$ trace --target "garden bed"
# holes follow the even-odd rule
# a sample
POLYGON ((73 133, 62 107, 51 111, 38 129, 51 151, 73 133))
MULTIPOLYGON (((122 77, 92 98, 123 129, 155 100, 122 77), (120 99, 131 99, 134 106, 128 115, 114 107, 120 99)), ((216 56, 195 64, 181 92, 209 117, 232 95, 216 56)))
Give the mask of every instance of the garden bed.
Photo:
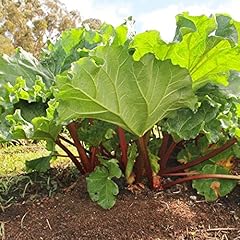
POLYGON ((1 228, 3 239, 10 240, 23 240, 34 239, 55 240, 59 239, 63 240, 86 239, 150 239, 226 239, 239 239, 240 233, 239 218, 240 220, 240 199, 239 201, 240 190, 239 186, 227 197, 221 199, 216 202, 208 203, 198 196, 186 185, 174 187, 164 192, 153 192, 146 188, 140 188, 130 191, 122 186, 116 205, 110 210, 104 210, 90 200, 86 189, 85 179, 81 177, 78 181, 62 189, 52 197, 43 196, 33 201, 28 199, 13 204, 0 214, 1 228))

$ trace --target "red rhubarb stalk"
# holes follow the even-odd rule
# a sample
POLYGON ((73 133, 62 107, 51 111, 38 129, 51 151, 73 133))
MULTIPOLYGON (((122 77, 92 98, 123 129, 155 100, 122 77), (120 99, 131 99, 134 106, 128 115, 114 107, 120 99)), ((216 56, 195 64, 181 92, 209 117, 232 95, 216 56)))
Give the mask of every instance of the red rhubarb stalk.
POLYGON ((220 153, 231 147, 231 146, 237 142, 237 139, 235 138, 233 138, 231 139, 220 147, 216 149, 215 149, 204 156, 200 156, 200 157, 192 161, 180 166, 164 169, 163 170, 161 173, 162 174, 167 173, 171 173, 176 172, 183 171, 189 168, 197 165, 213 157, 214 157, 220 153))
POLYGON ((178 179, 172 182, 167 183, 163 185, 163 189, 169 188, 177 184, 183 183, 189 181, 200 179, 227 179, 236 180, 240 180, 240 176, 219 174, 200 174, 198 175, 194 175, 181 178, 178 179))
POLYGON ((140 160, 144 162, 144 166, 146 171, 146 174, 150 184, 150 187, 153 188, 153 174, 151 166, 150 161, 148 154, 147 147, 145 139, 145 136, 143 136, 139 138, 137 142, 139 152, 140 160))
POLYGON ((162 161, 161 161, 163 158, 167 150, 169 138, 169 134, 165 133, 163 135, 162 143, 159 151, 160 163, 160 168, 162 168, 162 161))
POLYGON ((120 127, 118 127, 117 130, 120 144, 121 154, 121 164, 124 170, 126 168, 128 159, 127 156, 128 147, 126 139, 124 130, 120 127))
POLYGON ((72 161, 77 168, 80 172, 81 174, 85 174, 85 172, 81 165, 81 164, 77 159, 68 148, 64 145, 63 145, 59 139, 58 137, 55 142, 67 155, 72 161))
POLYGON ((91 165, 89 160, 86 154, 85 150, 81 144, 78 137, 77 132, 77 127, 75 122, 69 123, 67 127, 69 131, 75 145, 75 148, 76 146, 80 158, 84 169, 86 172, 90 172, 91 170, 91 165))

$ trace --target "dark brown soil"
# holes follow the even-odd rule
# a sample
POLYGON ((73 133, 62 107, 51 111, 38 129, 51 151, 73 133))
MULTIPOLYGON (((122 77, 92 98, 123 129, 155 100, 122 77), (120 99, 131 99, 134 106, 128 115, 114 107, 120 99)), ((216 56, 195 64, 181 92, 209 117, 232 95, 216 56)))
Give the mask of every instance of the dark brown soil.
POLYGON ((40 239, 45 240, 78 240, 101 239, 105 240, 124 239, 129 240, 134 239, 138 240, 191 239, 197 240, 204 239, 235 240, 240 239, 240 187, 238 186, 235 190, 228 198, 224 198, 214 203, 207 203, 200 198, 195 196, 193 191, 182 187, 163 192, 152 192, 147 189, 135 194, 123 189, 119 195, 117 203, 113 209, 109 210, 103 210, 89 199, 86 189, 85 181, 82 177, 72 187, 68 188, 51 198, 46 197, 33 201, 28 201, 20 203, 15 203, 0 214, 1 228, 2 235, 5 235, 5 240, 36 240, 40 239))

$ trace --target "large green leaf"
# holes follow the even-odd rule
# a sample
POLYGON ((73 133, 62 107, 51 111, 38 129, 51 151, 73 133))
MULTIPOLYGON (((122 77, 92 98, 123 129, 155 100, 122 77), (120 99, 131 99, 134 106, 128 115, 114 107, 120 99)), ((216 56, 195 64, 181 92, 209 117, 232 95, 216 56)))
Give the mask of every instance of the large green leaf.
MULTIPOLYGON (((186 68, 190 71, 191 76, 193 80, 193 87, 198 88, 207 83, 212 82, 227 85, 228 74, 229 70, 240 70, 239 59, 239 50, 236 46, 234 49, 229 41, 217 36, 209 36, 217 27, 214 16, 208 18, 207 16, 192 17, 185 13, 181 15, 181 19, 185 18, 185 19, 193 22, 196 28, 196 31, 188 32, 182 36, 182 40, 177 43, 169 45, 169 49, 165 59, 171 59, 174 63, 186 68)), ((184 23, 183 27, 185 27, 184 23)))
MULTIPOLYGON (((189 16, 188 13, 184 13, 177 16, 177 28, 175 36, 175 42, 167 44, 162 41, 157 33, 153 31, 136 35, 132 45, 135 50, 134 56, 136 60, 148 53, 154 53, 159 60, 171 59, 172 63, 180 66, 189 70, 191 76, 193 81, 193 90, 198 89, 202 86, 210 82, 224 85, 228 85, 229 70, 235 70, 240 71, 239 56, 240 51, 239 47, 233 44, 231 38, 236 38, 236 36, 228 35, 223 31, 226 24, 219 23, 218 25, 214 16, 208 17, 203 15, 201 16, 189 16), (218 35, 214 35, 214 30, 217 30, 218 35)), ((234 26, 237 29, 239 25, 235 21, 234 26)), ((220 21, 220 17, 218 17, 218 21, 220 21)))
POLYGON ((30 89, 35 83, 36 77, 39 76, 43 79, 44 82, 48 87, 52 85, 54 78, 54 76, 47 69, 43 67, 39 61, 31 54, 21 49, 19 49, 15 56, 11 57, 5 56, 7 55, 1 56, 0 57, 0 84, 6 83, 8 82, 12 84, 13 85, 15 84, 16 78, 20 76, 26 80, 26 84, 30 89))
POLYGON ((136 135, 141 136, 150 129, 159 121, 175 110, 185 106, 193 106, 195 99, 192 89, 190 76, 186 70, 174 65, 169 61, 162 61, 155 59, 152 54, 146 55, 138 61, 134 61, 127 48, 123 46, 106 46, 97 48, 94 57, 102 60, 103 65, 97 65, 90 57, 81 59, 74 64, 68 75, 62 75, 58 77, 57 84, 58 92, 55 96, 59 102, 59 116, 61 121, 69 121, 73 119, 84 117, 100 119, 120 126, 136 135))

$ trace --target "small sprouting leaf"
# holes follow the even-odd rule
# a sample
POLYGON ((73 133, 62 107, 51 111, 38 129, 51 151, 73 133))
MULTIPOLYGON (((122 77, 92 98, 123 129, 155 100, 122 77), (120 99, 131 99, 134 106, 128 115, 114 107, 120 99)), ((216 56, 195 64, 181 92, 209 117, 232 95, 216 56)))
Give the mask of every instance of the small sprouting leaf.
POLYGON ((89 119, 84 119, 81 123, 80 127, 78 129, 78 134, 80 139, 88 144, 92 146, 99 146, 100 144, 101 143, 107 140, 112 138, 114 134, 113 127, 113 125, 109 123, 97 120, 95 120, 91 123, 90 124, 89 119))
POLYGON ((158 173, 160 169, 159 160, 161 159, 156 155, 155 155, 149 151, 148 150, 148 154, 150 162, 150 163, 153 173, 158 173))
POLYGON ((119 179, 121 175, 121 171, 117 163, 117 160, 113 159, 110 160, 102 160, 103 165, 97 167, 94 172, 91 173, 86 179, 87 183, 87 187, 90 197, 92 200, 97 202, 101 207, 105 209, 109 209, 113 207, 116 201, 116 196, 119 192, 119 190, 117 184, 111 179, 115 177, 119 179))
POLYGON ((137 145, 134 143, 128 147, 128 151, 127 156, 128 156, 128 160, 125 172, 125 176, 127 180, 128 180, 128 179, 131 175, 135 161, 136 161, 137 153, 137 145))
POLYGON ((119 169, 119 167, 116 159, 111 159, 109 160, 100 160, 101 164, 107 168, 108 170, 108 177, 111 178, 115 178, 113 177, 120 178, 122 174, 120 167, 119 169))
MULTIPOLYGON (((199 194, 204 196, 207 201, 214 201, 219 197, 220 197, 224 196, 231 192, 236 185, 236 180, 215 179, 204 179, 200 180, 194 180, 192 183, 193 188, 197 190, 199 194)), ((210 174, 229 174, 229 170, 221 166, 215 165, 207 164, 202 168, 201 173, 210 174)))

